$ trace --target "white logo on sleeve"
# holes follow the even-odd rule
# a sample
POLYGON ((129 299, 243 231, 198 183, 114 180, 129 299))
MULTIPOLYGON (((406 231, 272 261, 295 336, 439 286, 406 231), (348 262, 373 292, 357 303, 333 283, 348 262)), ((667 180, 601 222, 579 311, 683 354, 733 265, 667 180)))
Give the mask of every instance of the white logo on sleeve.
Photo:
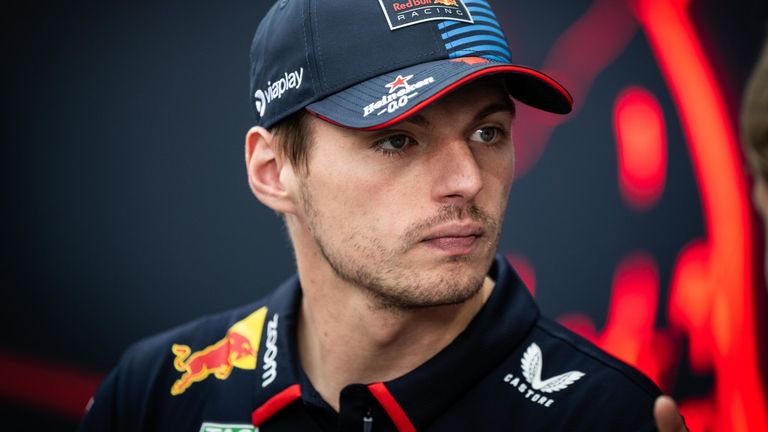
POLYGON ((510 373, 504 377, 504 381, 518 390, 525 398, 542 406, 549 407, 555 402, 551 397, 544 396, 542 393, 550 394, 565 389, 585 375, 585 373, 578 371, 570 371, 542 380, 541 375, 543 367, 543 355, 539 346, 535 343, 531 343, 521 358, 521 366, 524 382, 518 377, 510 373))

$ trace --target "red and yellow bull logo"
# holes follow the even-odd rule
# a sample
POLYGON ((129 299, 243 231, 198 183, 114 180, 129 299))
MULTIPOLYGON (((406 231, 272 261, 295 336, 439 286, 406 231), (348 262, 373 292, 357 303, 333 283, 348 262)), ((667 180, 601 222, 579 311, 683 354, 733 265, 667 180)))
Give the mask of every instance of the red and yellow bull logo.
POLYGON ((223 380, 227 379, 234 367, 249 370, 256 369, 259 346, 267 311, 267 307, 262 307, 244 319, 234 324, 228 331, 224 338, 209 346, 195 353, 188 345, 174 344, 171 349, 175 356, 174 367, 183 374, 171 387, 171 395, 176 396, 185 392, 192 384, 205 380, 212 374, 218 379, 223 380))
POLYGON ((434 3, 435 4, 439 4, 447 6, 452 6, 457 7, 459 6, 456 0, 435 0, 434 3))

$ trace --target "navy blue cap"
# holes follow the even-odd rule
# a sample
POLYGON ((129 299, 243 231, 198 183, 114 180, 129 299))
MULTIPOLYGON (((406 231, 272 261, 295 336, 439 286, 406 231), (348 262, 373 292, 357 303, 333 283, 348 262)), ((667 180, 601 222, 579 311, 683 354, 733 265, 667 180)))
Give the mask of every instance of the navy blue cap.
POLYGON ((508 91, 513 98, 528 105, 554 113, 565 114, 571 111, 573 100, 567 90, 553 79, 540 71, 512 63, 510 49, 500 25, 488 2, 483 0, 278 0, 258 26, 251 48, 251 97, 259 126, 269 128, 294 112, 305 109, 328 121, 345 127, 369 130, 385 128, 406 118, 457 87, 483 76, 500 73, 506 78, 508 91))

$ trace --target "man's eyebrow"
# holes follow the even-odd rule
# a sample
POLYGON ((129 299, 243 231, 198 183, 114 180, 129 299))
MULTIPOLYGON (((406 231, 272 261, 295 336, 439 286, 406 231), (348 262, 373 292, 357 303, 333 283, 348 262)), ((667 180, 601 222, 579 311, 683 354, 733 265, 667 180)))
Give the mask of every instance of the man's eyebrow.
POLYGON ((411 116, 404 120, 405 122, 409 122, 414 124, 425 128, 429 126, 430 122, 422 115, 417 113, 411 116))
MULTIPOLYGON (((514 118, 516 110, 515 105, 511 98, 509 98, 502 101, 494 102, 485 107, 476 114, 473 121, 476 122, 488 116, 498 112, 510 112, 514 118)), ((422 127, 427 127, 431 124, 428 119, 422 115, 417 113, 404 120, 405 122, 409 122, 422 127)))
POLYGON ((474 120, 476 122, 481 120, 489 116, 498 112, 507 112, 511 114, 514 119, 517 108, 511 98, 509 98, 502 101, 492 103, 481 110, 475 115, 474 120))

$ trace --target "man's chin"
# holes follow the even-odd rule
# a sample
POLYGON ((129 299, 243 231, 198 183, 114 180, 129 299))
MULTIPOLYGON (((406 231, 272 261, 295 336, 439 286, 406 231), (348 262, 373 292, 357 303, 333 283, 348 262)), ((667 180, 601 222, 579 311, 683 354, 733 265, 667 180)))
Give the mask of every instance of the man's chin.
POLYGON ((429 262, 425 265, 416 265, 383 284, 368 287, 373 296, 376 303, 385 306, 407 310, 453 305, 463 303, 474 297, 482 288, 490 263, 480 257, 460 256, 462 257, 444 257, 438 260, 429 262))
POLYGON ((412 292, 399 293, 395 292, 373 292, 374 303, 378 309, 394 309, 408 311, 456 305, 464 303, 476 296, 482 288, 485 276, 475 280, 462 280, 442 278, 434 281, 421 281, 428 288, 412 292))

